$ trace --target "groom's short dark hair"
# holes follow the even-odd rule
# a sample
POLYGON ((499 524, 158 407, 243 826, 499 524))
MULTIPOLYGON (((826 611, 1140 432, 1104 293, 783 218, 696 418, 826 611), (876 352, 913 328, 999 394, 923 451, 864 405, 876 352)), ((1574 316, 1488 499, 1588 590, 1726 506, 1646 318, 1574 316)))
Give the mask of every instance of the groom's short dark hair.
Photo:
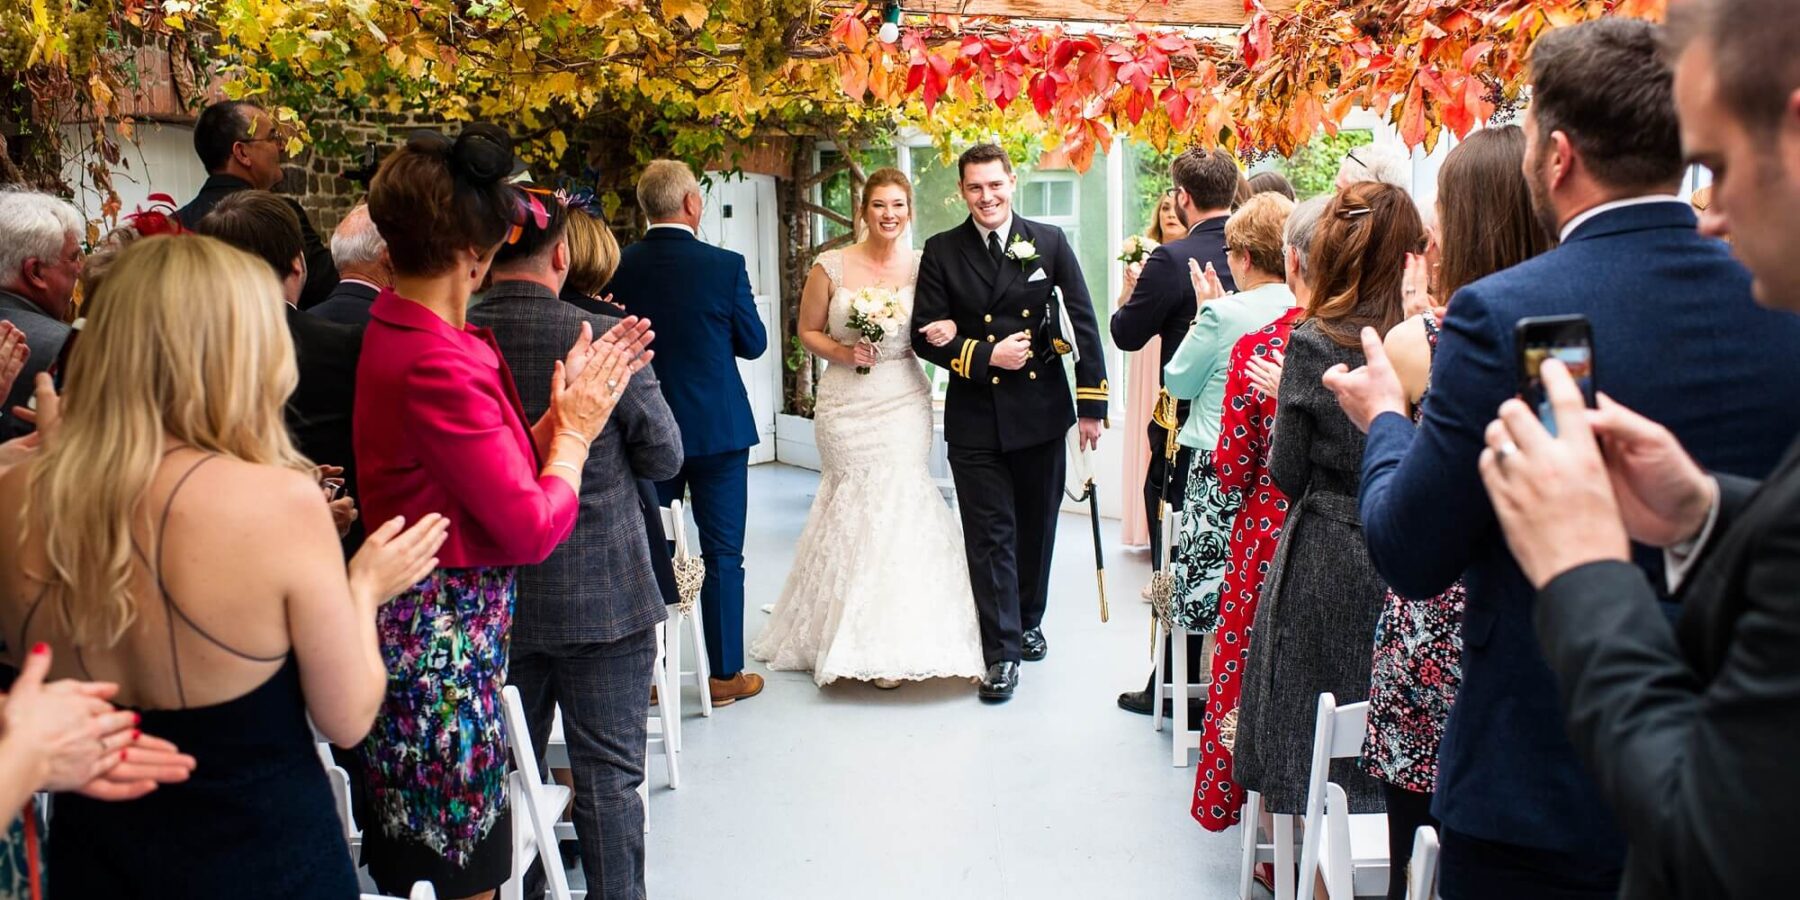
POLYGON ((1179 155, 1170 167, 1174 186, 1185 191, 1196 208, 1201 211, 1226 209, 1231 207, 1238 188, 1240 176, 1238 165, 1230 153, 1220 149, 1208 150, 1192 148, 1179 155))
POLYGON ((991 143, 983 143, 972 146, 962 153, 958 161, 959 184, 966 175, 967 167, 996 161, 1001 162, 1005 172, 1012 175, 1013 167, 1009 155, 1000 147, 991 143))

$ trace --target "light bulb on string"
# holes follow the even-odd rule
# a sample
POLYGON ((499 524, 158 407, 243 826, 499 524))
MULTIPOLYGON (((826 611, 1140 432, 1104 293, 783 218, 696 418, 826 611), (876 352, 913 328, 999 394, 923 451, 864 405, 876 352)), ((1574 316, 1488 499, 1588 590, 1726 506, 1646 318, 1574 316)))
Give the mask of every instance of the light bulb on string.
POLYGON ((882 17, 883 21, 877 32, 878 40, 886 44, 892 44, 897 42, 899 38, 899 27, 902 11, 898 0, 888 0, 884 3, 882 17))

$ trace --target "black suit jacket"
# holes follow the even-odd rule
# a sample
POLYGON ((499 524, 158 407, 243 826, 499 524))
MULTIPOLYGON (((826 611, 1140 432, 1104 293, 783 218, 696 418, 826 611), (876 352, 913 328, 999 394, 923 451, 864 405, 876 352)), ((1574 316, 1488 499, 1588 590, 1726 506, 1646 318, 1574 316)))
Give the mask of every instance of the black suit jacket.
POLYGON ((996 271, 973 220, 928 239, 925 245, 915 295, 912 344, 917 355, 953 372, 945 407, 945 438, 950 445, 1009 451, 1062 439, 1077 417, 1105 419, 1108 395, 1104 355, 1093 306, 1074 252, 1060 228, 1014 216, 1010 241, 1025 240, 1033 243, 1038 257, 1030 260, 1003 259, 996 271), (1059 287, 1074 333, 1066 338, 1079 348, 1073 404, 1062 359, 1050 345, 1051 287, 1059 287), (1008 371, 988 366, 995 341, 1018 331, 1032 332, 1034 356, 1020 371, 1008 371), (917 329, 942 318, 954 321, 959 337, 944 347, 933 347, 917 329))
POLYGON ((1126 303, 1113 313, 1110 324, 1113 341, 1121 350, 1134 351, 1142 349, 1152 337, 1161 335, 1161 363, 1166 366, 1173 357, 1197 314, 1197 305, 1188 268, 1189 259, 1196 260, 1203 266, 1211 262, 1226 291, 1236 291, 1235 282, 1226 258, 1224 227, 1229 216, 1219 216, 1198 222, 1185 238, 1156 247, 1145 261, 1134 290, 1126 303))
MULTIPOLYGON (((352 424, 357 367, 362 345, 362 329, 331 322, 289 306, 286 317, 296 353, 299 382, 284 411, 286 422, 300 452, 317 464, 344 467, 345 493, 357 498, 356 465, 352 442, 352 424)), ((364 524, 359 518, 345 538, 346 551, 353 554, 365 536, 364 524)))
MULTIPOLYGON (((324 301, 336 286, 339 278, 330 250, 317 233, 304 210, 294 199, 286 197, 298 216, 305 248, 304 253, 307 266, 307 280, 299 300, 300 309, 307 309, 324 301)), ((211 174, 195 197, 174 215, 181 225, 190 230, 223 198, 235 192, 252 188, 251 184, 232 175, 211 174)))
POLYGON ((372 303, 380 291, 376 288, 360 281, 340 280, 324 301, 306 310, 311 315, 341 324, 360 327, 368 325, 372 303))
POLYGON ((1712 537, 1679 593, 1684 612, 1672 634, 1651 585, 1637 566, 1609 562, 1581 567, 1554 579, 1537 597, 1536 633, 1560 686, 1570 735, 1627 834, 1630 847, 1623 898, 1743 898, 1785 896, 1793 889, 1789 843, 1800 830, 1800 765, 1793 750, 1800 741, 1800 447, 1798 443, 1774 475, 1759 487, 1751 481, 1721 474, 1721 505, 1712 537))

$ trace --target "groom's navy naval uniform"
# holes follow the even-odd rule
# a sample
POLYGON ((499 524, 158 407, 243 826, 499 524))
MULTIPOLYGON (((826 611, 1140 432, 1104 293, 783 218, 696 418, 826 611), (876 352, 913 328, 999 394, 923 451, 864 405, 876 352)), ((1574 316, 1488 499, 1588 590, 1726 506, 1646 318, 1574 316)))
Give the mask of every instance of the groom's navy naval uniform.
POLYGON ((915 294, 912 341, 916 354, 952 372, 945 408, 944 429, 960 510, 986 665, 1021 660, 1023 633, 1039 627, 1044 613, 1057 516, 1065 474, 1065 436, 1077 417, 1105 419, 1108 393, 1102 345, 1090 297, 1073 251, 1061 229, 1014 216, 992 242, 972 219, 926 241, 915 294), (988 364, 996 342, 1022 330, 1032 334, 1032 356, 1024 367, 1012 372, 988 364), (933 347, 917 329, 941 318, 954 321, 958 336, 944 347, 933 347), (1060 288, 1074 334, 1061 335, 1051 288, 1060 288), (1062 358, 1072 340, 1079 349, 1075 390, 1071 392, 1062 358), (1006 254, 1013 241, 1029 241, 1038 258, 1023 261, 1006 254))

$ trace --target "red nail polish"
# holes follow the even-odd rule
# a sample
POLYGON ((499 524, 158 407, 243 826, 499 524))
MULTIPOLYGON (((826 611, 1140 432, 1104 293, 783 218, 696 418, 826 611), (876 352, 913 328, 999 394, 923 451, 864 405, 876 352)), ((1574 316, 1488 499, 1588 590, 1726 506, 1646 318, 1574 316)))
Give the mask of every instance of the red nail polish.
POLYGON ((32 654, 45 654, 49 652, 49 644, 42 642, 38 642, 32 649, 32 654))
POLYGON ((120 752, 120 760, 125 762, 127 755, 127 750, 122 749, 120 752))
POLYGON ((134 743, 141 739, 142 735, 141 730, 134 729, 132 733, 131 740, 134 743))
POLYGON ((141 724, 141 714, 133 712, 133 725, 135 726, 141 724))

